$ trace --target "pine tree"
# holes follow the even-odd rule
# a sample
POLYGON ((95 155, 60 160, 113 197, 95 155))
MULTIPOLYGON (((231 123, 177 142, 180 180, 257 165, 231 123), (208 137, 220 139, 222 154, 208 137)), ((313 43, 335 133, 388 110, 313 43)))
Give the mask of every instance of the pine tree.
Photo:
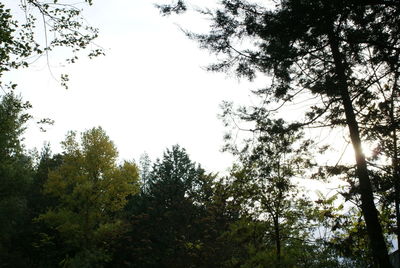
MULTIPOLYGON (((188 36, 198 41, 202 47, 218 55, 220 60, 208 68, 212 71, 233 71, 237 76, 252 79, 259 74, 267 74, 273 78, 270 84, 256 93, 264 98, 265 102, 245 116, 250 121, 264 120, 259 116, 259 111, 266 110, 272 112, 271 104, 276 103, 281 107, 305 95, 320 100, 309 105, 306 114, 306 121, 294 122, 293 127, 316 126, 347 127, 355 153, 358 183, 357 190, 361 198, 361 206, 372 248, 376 259, 381 267, 390 267, 386 246, 374 201, 373 191, 366 160, 362 150, 363 134, 368 130, 363 119, 368 110, 379 101, 376 93, 380 90, 378 85, 390 80, 392 76, 399 72, 398 65, 400 46, 399 19, 400 5, 398 1, 361 1, 357 0, 345 1, 334 1, 322 0, 314 1, 292 0, 272 1, 264 6, 246 1, 236 0, 221 1, 220 9, 212 10, 202 10, 201 13, 209 16, 212 21, 210 32, 203 34, 188 33, 188 36)), ((161 6, 161 11, 178 12, 185 10, 185 3, 179 0, 175 5, 161 6)))

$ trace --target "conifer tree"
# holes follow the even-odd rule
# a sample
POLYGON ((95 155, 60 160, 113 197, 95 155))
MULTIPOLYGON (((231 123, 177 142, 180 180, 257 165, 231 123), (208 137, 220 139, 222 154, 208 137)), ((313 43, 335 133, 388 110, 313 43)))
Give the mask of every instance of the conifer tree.
MULTIPOLYGON (((292 0, 272 1, 263 5, 243 0, 224 0, 216 10, 202 10, 201 13, 211 17, 212 23, 209 33, 200 34, 188 33, 189 37, 198 41, 202 47, 218 55, 220 60, 208 68, 212 71, 233 71, 237 76, 252 79, 259 74, 266 74, 273 78, 271 83, 256 92, 266 100, 260 107, 256 107, 244 117, 250 121, 264 120, 258 112, 268 110, 261 115, 267 115, 275 109, 271 104, 277 103, 279 108, 296 100, 304 101, 304 96, 309 96, 310 100, 319 100, 310 103, 304 120, 292 123, 294 128, 312 126, 346 127, 355 152, 358 183, 357 192, 361 198, 361 206, 374 256, 381 267, 390 267, 387 248, 374 202, 373 190, 366 160, 361 147, 366 138, 363 134, 363 119, 368 109, 374 106, 379 100, 376 93, 379 89, 377 84, 390 81, 392 76, 399 72, 398 65, 400 46, 399 19, 400 5, 398 1, 377 0, 373 1, 334 1, 322 0, 314 1, 292 0)), ((184 12, 187 7, 183 1, 178 1, 173 4, 159 7, 164 14, 184 12)))

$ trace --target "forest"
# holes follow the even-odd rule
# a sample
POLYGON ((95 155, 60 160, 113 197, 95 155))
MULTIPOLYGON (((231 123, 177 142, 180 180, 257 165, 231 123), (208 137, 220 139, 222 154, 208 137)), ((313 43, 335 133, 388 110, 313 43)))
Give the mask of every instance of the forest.
MULTIPOLYGON (((102 126, 88 126, 84 131, 69 131, 61 143, 61 151, 55 153, 49 143, 37 151, 25 147, 25 133, 33 119, 30 102, 17 92, 18 81, 8 81, 2 77, 10 71, 17 72, 30 66, 32 57, 49 57, 52 51, 62 47, 68 54, 65 62, 79 66, 81 52, 90 58, 105 56, 101 48, 92 45, 98 36, 98 29, 86 23, 83 13, 70 1, 20 0, 20 8, 26 16, 21 20, 0 0, 0 158, 0 267, 226 267, 251 268, 274 267, 356 267, 400 267, 398 248, 400 237, 400 172, 398 151, 400 51, 400 2, 396 0, 282 0, 272 1, 220 0, 216 8, 194 8, 189 1, 179 0, 155 5, 161 16, 183 16, 189 12, 208 18, 209 30, 201 33, 183 30, 186 36, 215 57, 215 62, 206 67, 208 71, 225 73, 236 78, 252 81, 260 77, 267 77, 264 87, 252 90, 253 97, 262 100, 261 104, 246 106, 225 102, 221 105, 221 120, 227 130, 222 148, 235 158, 227 174, 209 172, 191 158, 188 151, 178 144, 169 147, 154 161, 146 154, 136 161, 121 160, 118 148, 102 126), (334 144, 322 146, 310 133, 319 129, 342 130, 354 151, 354 164, 334 160, 332 165, 322 164, 320 159, 334 144), (306 185, 314 182, 327 183, 336 180, 341 182, 332 195, 321 190, 312 195, 306 185), (299 120, 289 116, 287 107, 301 102, 304 111, 299 120), (240 142, 231 130, 238 130, 247 134, 240 142), (44 23, 44 33, 35 29, 44 23), (371 155, 365 154, 366 147, 371 149, 371 155), (46 42, 39 41, 45 34, 46 42)), ((60 80, 61 86, 69 88, 69 76, 63 73, 60 80)), ((43 128, 52 123, 51 119, 43 119, 36 123, 43 128)), ((98 1, 84 0, 87 9, 98 1)))

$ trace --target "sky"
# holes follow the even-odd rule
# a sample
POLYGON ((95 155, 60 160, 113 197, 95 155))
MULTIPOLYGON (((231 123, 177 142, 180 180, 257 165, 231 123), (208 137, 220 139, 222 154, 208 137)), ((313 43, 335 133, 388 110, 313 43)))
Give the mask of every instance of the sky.
MULTIPOLYGON (((98 126, 102 126, 118 148, 121 159, 139 159, 140 155, 145 152, 154 160, 168 147, 178 143, 186 149, 193 160, 203 165, 210 172, 224 172, 232 165, 232 157, 227 153, 220 153, 223 142, 224 127, 217 115, 221 112, 220 105, 223 100, 233 101, 238 104, 251 101, 250 90, 255 86, 245 81, 240 81, 225 74, 208 73, 203 68, 216 59, 206 51, 200 50, 195 42, 188 39, 180 29, 181 27, 198 32, 204 31, 208 23, 206 19, 190 14, 183 16, 162 17, 154 6, 154 2, 147 0, 124 0, 102 1, 98 0, 90 7, 84 7, 84 17, 89 23, 100 30, 99 38, 94 42, 105 49, 106 55, 90 60, 83 57, 75 64, 65 66, 62 52, 49 54, 49 65, 44 57, 39 60, 26 69, 22 69, 6 74, 5 78, 18 84, 18 90, 24 99, 32 103, 33 107, 31 111, 36 121, 47 116, 56 122, 43 134, 35 124, 31 124, 26 134, 25 142, 28 148, 41 148, 46 141, 50 142, 54 152, 60 152, 61 148, 59 144, 69 130, 82 131, 98 126), (57 80, 61 73, 70 74, 69 90, 62 88, 57 80)), ((216 1, 198 1, 199 5, 210 6, 216 1)), ((14 0, 8 0, 4 3, 10 7, 15 4, 14 0)))
MULTIPOLYGON (((85 18, 89 24, 100 29, 99 38, 94 42, 105 50, 106 55, 93 59, 82 57, 76 64, 66 65, 64 61, 66 56, 63 50, 49 54, 49 63, 44 56, 26 69, 20 69, 7 74, 5 78, 18 84, 18 90, 24 99, 32 103, 34 120, 26 133, 25 142, 28 148, 36 147, 39 151, 45 142, 50 142, 53 152, 61 152, 60 141, 64 140, 66 133, 71 130, 80 132, 98 126, 102 126, 120 151, 120 160, 138 160, 145 151, 152 160, 162 156, 163 151, 176 143, 185 148, 193 160, 200 163, 207 171, 225 173, 231 166, 234 158, 228 153, 221 153, 225 129, 218 115, 221 111, 220 105, 224 101, 231 101, 238 105, 243 104, 253 104, 258 101, 249 92, 268 83, 268 78, 262 77, 254 82, 242 81, 223 73, 211 73, 204 70, 207 65, 215 61, 215 56, 204 50, 199 49, 198 44, 186 37, 181 28, 197 32, 206 32, 210 21, 206 18, 194 13, 177 16, 163 17, 155 7, 155 2, 147 0, 122 0, 104 1, 96 0, 92 6, 83 5, 85 18), (34 122, 47 117, 56 122, 43 133, 34 122), (62 73, 67 73, 70 78, 68 91, 61 87, 58 79, 62 73)), ((216 0, 191 0, 191 8, 216 6, 216 0)), ((302 108, 294 106, 285 109, 285 113, 291 113, 302 117, 302 108)), ((5 5, 15 10, 15 5, 20 1, 6 0, 5 5)), ((345 154, 346 161, 352 160, 353 156, 351 149, 345 154)), ((319 139, 324 140, 330 133, 316 133, 319 139)), ((328 156, 327 161, 336 161, 337 157, 328 156)), ((156 0, 161 4, 170 0, 156 0)), ((346 133, 339 133, 337 134, 344 137, 346 133)), ((339 151, 346 146, 341 144, 339 151)))
MULTIPOLYGON (((39 151, 45 142, 50 142, 53 152, 61 152, 60 142, 64 139, 67 132, 73 130, 80 132, 100 125, 114 142, 120 153, 120 160, 138 160, 145 151, 152 160, 162 156, 163 151, 177 143, 186 149, 192 160, 198 162, 208 171, 226 174, 233 161, 233 157, 228 153, 222 153, 223 135, 226 130, 217 115, 221 112, 220 106, 223 101, 231 101, 237 104, 250 104, 255 102, 249 90, 258 88, 268 82, 262 78, 255 83, 241 81, 222 73, 208 73, 203 68, 216 60, 214 56, 199 48, 197 44, 186 37, 179 27, 198 32, 206 31, 209 21, 201 16, 190 14, 181 16, 163 17, 154 6, 155 1, 161 3, 169 0, 94 0, 93 6, 85 7, 84 16, 89 23, 100 30, 99 38, 94 42, 104 48, 106 55, 93 59, 82 58, 74 65, 65 65, 63 60, 65 56, 62 52, 50 54, 49 65, 44 57, 39 60, 26 69, 22 69, 5 74, 2 79, 18 83, 18 92, 34 106, 31 111, 35 121, 49 117, 56 123, 48 127, 46 132, 41 132, 38 126, 31 123, 25 135, 25 143, 28 149, 36 147, 39 151), (70 74, 69 90, 62 88, 57 80, 61 73, 70 74)), ((325 156, 327 162, 338 162, 342 151, 346 151, 341 160, 345 162, 354 162, 354 156, 350 146, 341 141, 334 152, 325 156)), ((311 190, 323 190, 328 196, 338 188, 338 181, 334 181, 329 184, 313 181, 306 186, 311 190)), ((333 134, 329 131, 322 131, 317 135, 320 140, 332 143, 332 137, 345 141, 347 134, 344 130, 333 134)), ((212 0, 190 0, 195 7, 213 7, 217 1, 212 0)), ((20 1, 6 0, 1 2, 8 7, 14 7, 20 1)), ((292 112, 301 115, 296 107, 292 112)))

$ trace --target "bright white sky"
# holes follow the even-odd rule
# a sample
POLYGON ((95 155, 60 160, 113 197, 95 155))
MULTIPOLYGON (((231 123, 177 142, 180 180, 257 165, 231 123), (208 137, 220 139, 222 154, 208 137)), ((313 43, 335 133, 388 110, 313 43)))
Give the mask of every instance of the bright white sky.
MULTIPOLYGON (((106 49, 106 56, 90 60, 82 58, 78 63, 64 67, 60 55, 50 54, 50 63, 52 72, 57 79, 61 73, 68 73, 71 79, 68 90, 63 89, 50 73, 44 58, 27 69, 8 74, 6 78, 18 83, 18 88, 24 99, 30 101, 34 107, 32 111, 36 119, 48 117, 56 121, 54 126, 48 127, 47 133, 41 133, 36 126, 31 126, 27 133, 26 143, 29 148, 36 147, 40 150, 45 141, 50 141, 54 152, 60 152, 59 142, 63 140, 68 130, 82 131, 95 126, 102 126, 118 147, 122 159, 138 159, 145 150, 153 160, 161 156, 164 149, 178 143, 185 147, 193 160, 200 163, 209 171, 223 171, 231 165, 232 159, 229 154, 220 152, 223 142, 224 126, 217 116, 220 111, 219 106, 223 100, 231 100, 237 103, 249 101, 249 91, 253 86, 245 82, 240 82, 223 74, 208 73, 202 68, 215 59, 205 51, 200 50, 195 42, 188 40, 178 28, 177 24, 191 30, 201 31, 208 22, 200 17, 190 15, 184 16, 162 17, 150 0, 116 0, 110 1, 96 0, 93 6, 85 9, 85 17, 90 24, 100 29, 100 36, 95 42, 106 49)), ((208 6, 216 1, 197 1, 208 6)), ((14 0, 7 0, 5 5, 15 4, 14 0)))
MULTIPOLYGON (((207 52, 199 49, 197 43, 188 39, 177 26, 197 32, 207 31, 208 20, 197 14, 190 13, 182 16, 162 17, 154 6, 154 2, 167 4, 170 0, 115 0, 111 1, 95 0, 93 6, 82 5, 85 9, 84 16, 91 25, 100 29, 100 37, 95 41, 106 50, 106 56, 90 60, 83 57, 75 64, 65 66, 63 53, 50 53, 50 70, 44 57, 26 69, 7 74, 5 78, 17 83, 22 96, 33 104, 32 112, 36 120, 47 116, 56 121, 44 134, 33 123, 27 132, 26 143, 28 148, 38 147, 39 151, 45 141, 50 142, 54 152, 60 152, 60 144, 69 130, 83 131, 96 126, 102 126, 117 146, 121 159, 138 159, 142 153, 147 152, 153 160, 161 156, 164 149, 178 143, 187 150, 193 160, 203 165, 208 171, 223 172, 231 166, 233 158, 227 153, 220 153, 223 142, 224 126, 217 116, 221 110, 219 106, 224 99, 239 104, 254 103, 250 91, 268 83, 267 79, 259 79, 256 84, 227 77, 227 74, 208 73, 202 68, 216 59, 207 52), (58 78, 63 72, 70 75, 69 89, 65 90, 54 77, 58 78)), ((218 1, 212 0, 190 0, 195 7, 212 7, 218 1)), ((302 108, 294 108, 293 112, 286 108, 285 113, 291 113, 302 117, 302 108)), ((5 0, 6 6, 14 8, 19 1, 5 0)), ((347 159, 353 159, 352 153, 348 152, 347 159)))
MULTIPOLYGON (((91 25, 100 29, 100 36, 95 42, 106 49, 106 56, 90 60, 82 58, 75 64, 64 67, 62 54, 50 54, 51 71, 57 79, 61 73, 68 73, 71 79, 68 90, 62 88, 52 75, 44 57, 28 69, 16 71, 3 76, 3 81, 7 79, 17 83, 22 96, 33 104, 32 112, 36 120, 46 117, 56 120, 54 126, 49 126, 47 132, 43 133, 32 123, 26 134, 26 144, 28 148, 41 148, 45 141, 49 141, 54 152, 61 152, 60 144, 68 130, 83 131, 96 126, 102 126, 117 146, 121 159, 138 160, 142 153, 147 152, 153 160, 162 156, 164 149, 178 143, 187 150, 193 160, 201 164, 208 171, 225 173, 232 163, 233 159, 229 154, 220 152, 223 142, 224 126, 216 116, 222 110, 218 107, 224 99, 239 104, 253 103, 249 89, 257 89, 257 85, 227 77, 225 74, 208 73, 201 68, 214 61, 214 57, 199 49, 196 43, 187 39, 178 26, 197 32, 206 31, 208 20, 192 14, 182 16, 162 17, 154 6, 154 2, 168 4, 168 0, 94 0, 94 5, 85 9, 85 17, 91 25)), ((336 162, 339 158, 340 152, 347 148, 342 161, 347 162, 354 162, 351 146, 340 144, 336 151, 326 156, 328 162, 336 162)), ((306 188, 324 190, 329 196, 339 183, 334 181, 330 184, 313 181, 308 184, 306 188)), ((216 0, 190 0, 199 6, 208 7, 215 5, 216 0)), ((6 0, 1 2, 10 7, 15 7, 19 0, 6 0)), ((335 141, 345 139, 346 133, 338 130, 335 141)), ((326 132, 321 131, 319 138, 330 137, 326 132)), ((259 85, 268 82, 260 80, 259 85)), ((300 115, 299 110, 291 111, 300 115)))

